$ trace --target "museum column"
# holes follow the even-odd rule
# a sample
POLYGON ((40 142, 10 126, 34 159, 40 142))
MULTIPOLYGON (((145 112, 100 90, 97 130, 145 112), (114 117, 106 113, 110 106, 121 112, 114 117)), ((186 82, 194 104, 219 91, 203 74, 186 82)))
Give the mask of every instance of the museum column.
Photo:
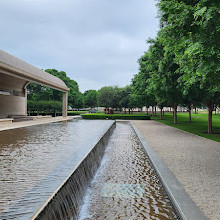
POLYGON ((68 92, 63 92, 63 101, 62 99, 63 103, 62 110, 62 115, 63 117, 67 117, 68 103, 68 92))

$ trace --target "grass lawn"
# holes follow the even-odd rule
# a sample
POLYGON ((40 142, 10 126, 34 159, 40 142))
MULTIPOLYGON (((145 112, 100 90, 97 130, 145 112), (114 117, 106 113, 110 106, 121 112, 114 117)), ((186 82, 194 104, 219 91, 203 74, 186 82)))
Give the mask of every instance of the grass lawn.
POLYGON ((175 127, 188 132, 207 138, 215 141, 220 142, 220 114, 216 115, 213 114, 213 130, 214 134, 209 134, 207 133, 208 127, 208 114, 206 113, 192 113, 192 122, 190 123, 188 119, 188 113, 182 113, 178 112, 177 117, 177 124, 173 124, 173 120, 172 113, 165 113, 164 120, 159 120, 159 115, 152 117, 151 118, 151 119, 170 126, 175 127))

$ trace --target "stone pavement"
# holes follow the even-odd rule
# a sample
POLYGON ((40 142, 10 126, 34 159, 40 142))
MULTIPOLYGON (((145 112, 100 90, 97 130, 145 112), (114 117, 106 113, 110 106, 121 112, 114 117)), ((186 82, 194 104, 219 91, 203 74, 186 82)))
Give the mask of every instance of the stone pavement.
POLYGON ((74 119, 81 118, 81 116, 77 116, 79 115, 75 116, 71 116, 65 117, 60 116, 58 117, 44 118, 36 120, 30 121, 12 122, 14 123, 8 124, 4 124, 0 125, 0 131, 13 129, 25 127, 37 125, 48 123, 58 122, 62 121, 66 121, 74 119))
POLYGON ((159 155, 180 183, 191 198, 206 216, 209 220, 220 220, 220 143, 194 135, 166 125, 157 122, 152 120, 146 121, 132 121, 135 125, 144 136, 151 146, 159 155))

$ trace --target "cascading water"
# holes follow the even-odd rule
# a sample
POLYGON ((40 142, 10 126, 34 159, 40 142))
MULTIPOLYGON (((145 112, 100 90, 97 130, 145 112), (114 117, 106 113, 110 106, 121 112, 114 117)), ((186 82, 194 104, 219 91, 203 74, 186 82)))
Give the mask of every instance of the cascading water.
POLYGON ((110 220, 114 219, 131 220, 152 219, 157 220, 174 220, 178 219, 172 206, 170 201, 163 188, 143 149, 141 144, 129 123, 117 123, 116 128, 109 140, 101 165, 87 191, 82 208, 81 208, 79 220, 101 220, 106 219, 110 220))
MULTIPOLYGON (((74 171, 79 172, 76 168, 86 157, 90 151, 94 152, 96 143, 106 142, 109 132, 107 132, 114 122, 110 120, 106 121, 88 120, 79 120, 66 123, 55 123, 36 126, 0 132, 0 219, 13 219, 20 220, 29 219, 42 207, 55 195, 60 196, 61 191, 57 193, 59 188, 63 185, 67 186, 65 183, 74 171)), ((83 188, 79 186, 79 190, 72 190, 75 194, 83 188)), ((66 200, 60 199, 64 204, 65 208, 66 200)), ((69 203, 69 195, 66 195, 67 200, 69 203)), ((77 200, 72 200, 77 205, 77 200)), ((80 197, 76 195, 79 201, 80 197)), ((77 179, 71 181, 78 181, 77 179)), ((105 143, 100 145, 105 145, 105 143)))
POLYGON ((48 201, 31 219, 50 220, 71 219, 73 220, 78 218, 79 211, 83 202, 83 198, 87 188, 99 166, 105 150, 105 146, 107 145, 108 139, 114 127, 114 124, 104 135, 93 148, 82 160, 76 168, 66 179, 48 201))
MULTIPOLYGON (((32 216, 32 219, 55 220, 61 220, 65 219, 72 220, 78 219, 83 220, 90 219, 97 220, 108 219, 106 220, 119 219, 127 220, 152 219, 159 220, 178 219, 172 206, 143 149, 141 144, 129 123, 124 123, 118 122, 115 130, 112 122, 108 122, 109 129, 97 141, 95 145, 87 147, 82 144, 83 148, 71 153, 65 158, 65 162, 61 164, 38 185, 31 190, 13 207, 5 214, 6 218, 2 215, 3 219, 30 219, 28 216, 32 216), (35 195, 35 200, 31 200, 31 195, 35 195), (37 211, 33 206, 38 206, 37 211), (112 132, 112 136, 108 139, 112 132), (40 202, 43 205, 39 206, 40 202)), ((70 132, 67 136, 72 134, 70 132)))

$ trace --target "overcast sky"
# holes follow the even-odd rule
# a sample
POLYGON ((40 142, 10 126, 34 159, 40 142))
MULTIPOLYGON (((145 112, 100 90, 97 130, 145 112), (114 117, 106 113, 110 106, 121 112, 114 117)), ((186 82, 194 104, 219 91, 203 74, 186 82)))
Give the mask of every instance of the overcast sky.
POLYGON ((116 85, 122 87, 131 83, 132 76, 138 72, 137 60, 147 49, 146 39, 155 37, 158 30, 158 26, 157 11, 154 0, 0 0, 0 45, 1 49, 39 68, 43 69, 54 68, 60 71, 65 71, 70 78, 77 81, 81 92, 90 89, 99 89, 104 86, 112 86, 116 85))

